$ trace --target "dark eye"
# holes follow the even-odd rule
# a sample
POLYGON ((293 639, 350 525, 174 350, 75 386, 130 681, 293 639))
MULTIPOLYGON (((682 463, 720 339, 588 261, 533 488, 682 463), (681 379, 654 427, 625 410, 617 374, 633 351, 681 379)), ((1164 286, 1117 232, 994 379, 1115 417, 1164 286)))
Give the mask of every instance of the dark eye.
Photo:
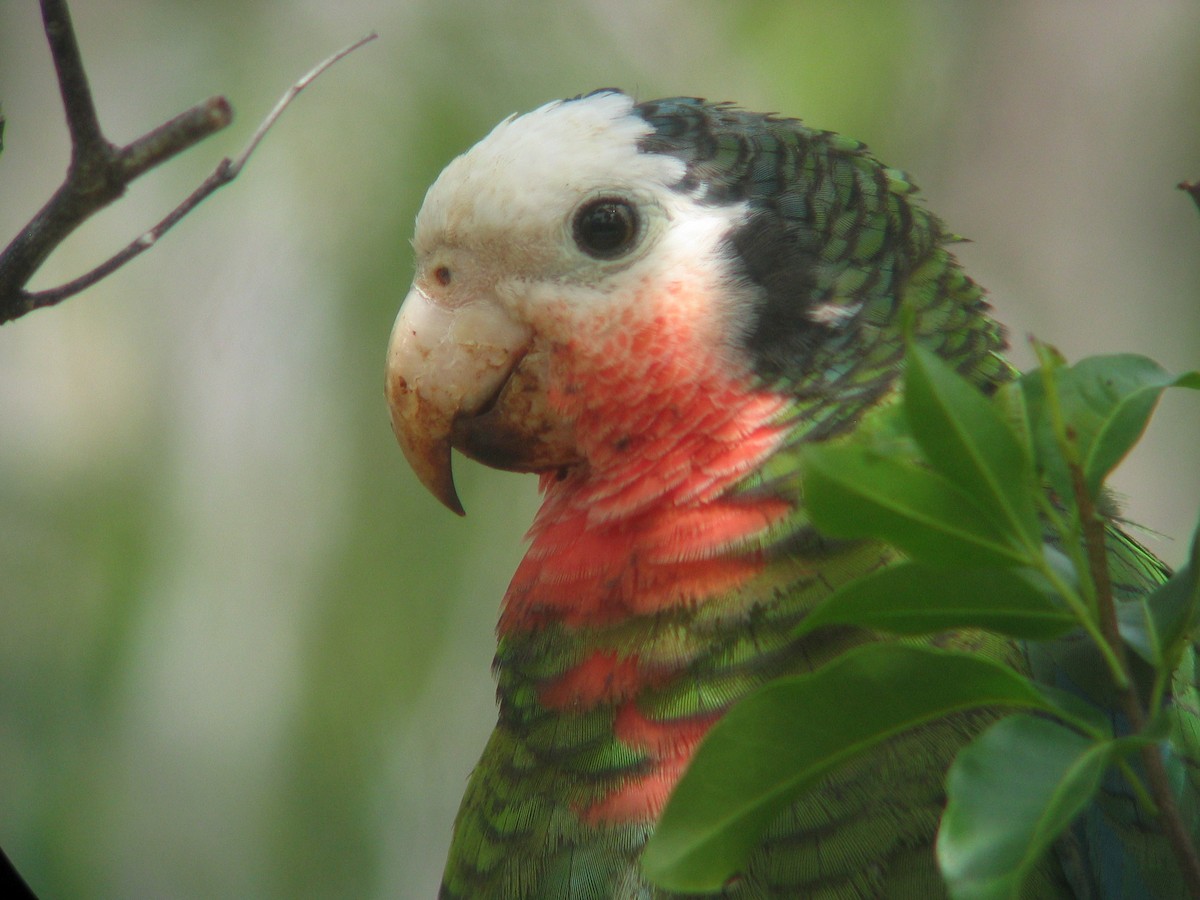
POLYGON ((620 198, 598 198, 587 203, 579 209, 575 216, 573 226, 573 236, 576 243, 583 252, 598 259, 615 259, 631 249, 638 234, 638 218, 633 205, 620 198))

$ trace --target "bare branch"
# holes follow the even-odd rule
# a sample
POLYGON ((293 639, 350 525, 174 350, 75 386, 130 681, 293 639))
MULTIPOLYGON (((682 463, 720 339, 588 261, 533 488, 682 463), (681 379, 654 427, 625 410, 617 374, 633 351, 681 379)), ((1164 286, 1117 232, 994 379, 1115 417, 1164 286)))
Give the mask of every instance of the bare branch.
POLYGON ((49 200, 0 255, 0 324, 9 321, 47 304, 35 302, 35 297, 24 290, 24 286, 57 246, 83 222, 121 196, 127 184, 152 165, 174 156, 228 124, 232 118, 232 112, 224 98, 215 97, 185 112, 146 137, 156 136, 157 146, 153 154, 143 151, 127 156, 125 151, 116 151, 104 141, 103 157, 85 157, 86 162, 72 165, 64 182, 49 200))
POLYGON ((59 287, 27 295, 31 310, 54 305, 91 286, 154 245, 161 236, 216 190, 235 179, 267 132, 294 98, 318 76, 337 61, 376 37, 376 33, 371 33, 318 64, 288 90, 260 125, 242 152, 235 159, 225 158, 201 185, 159 223, 106 261, 87 273, 59 287))
POLYGON ((34 293, 24 287, 54 249, 83 222, 122 195, 130 182, 229 124, 233 110, 223 97, 214 97, 190 109, 124 147, 115 147, 105 138, 99 124, 65 0, 42 0, 43 21, 55 64, 72 144, 71 166, 62 185, 0 255, 0 325, 34 310, 54 305, 90 287, 154 245, 160 237, 215 190, 235 179, 261 140, 294 98, 331 65, 376 37, 373 32, 322 61, 291 86, 260 125, 241 154, 234 159, 224 158, 211 175, 157 225, 91 271, 61 286, 34 293))
POLYGON ((231 170, 227 180, 235 178, 259 143, 294 98, 330 67, 364 45, 377 38, 377 33, 371 32, 317 64, 289 88, 258 127, 243 151, 236 159, 229 162, 231 170))
POLYGON ((44 28, 52 53, 71 137, 73 162, 96 154, 102 148, 111 149, 102 133, 67 5, 66 0, 41 0, 44 28))
POLYGON ((121 149, 118 154, 122 175, 127 183, 194 145, 231 122, 233 113, 226 99, 219 96, 210 99, 189 109, 121 149))

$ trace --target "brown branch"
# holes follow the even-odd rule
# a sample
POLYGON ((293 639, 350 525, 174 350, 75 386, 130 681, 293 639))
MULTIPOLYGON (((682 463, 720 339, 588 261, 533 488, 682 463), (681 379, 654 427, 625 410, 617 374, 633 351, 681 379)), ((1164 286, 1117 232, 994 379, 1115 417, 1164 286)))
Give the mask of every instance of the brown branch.
POLYGON ((45 205, 0 254, 0 324, 18 318, 35 309, 52 306, 90 287, 154 245, 158 239, 211 193, 235 179, 260 141, 294 97, 329 67, 376 36, 374 32, 319 63, 287 91, 253 135, 245 150, 235 159, 224 158, 211 175, 158 224, 91 271, 59 287, 29 293, 24 287, 56 247, 83 222, 121 196, 131 181, 229 124, 233 114, 226 99, 216 96, 188 110, 126 146, 116 147, 103 137, 65 0, 41 0, 44 25, 56 68, 72 146, 71 161, 65 181, 45 205))
POLYGON ((74 164, 82 158, 91 157, 112 149, 102 133, 67 5, 66 0, 41 0, 44 28, 51 50, 71 138, 74 164))
MULTIPOLYGON (((17 318, 39 307, 54 304, 37 301, 40 295, 25 291, 24 286, 54 250, 82 223, 122 195, 127 184, 149 168, 140 158, 124 156, 122 150, 99 157, 82 157, 79 165, 72 164, 65 181, 42 208, 0 255, 0 324, 17 318), (126 166, 137 162, 137 174, 129 174, 126 166)), ((156 131, 160 141, 169 146, 158 153, 159 162, 176 155, 229 123, 233 114, 224 98, 216 97, 187 111, 156 131), (162 134, 169 125, 170 134, 162 134)), ((67 298, 71 293, 65 293, 52 302, 67 298)))
MULTIPOLYGON (((267 132, 294 98, 317 77, 336 62, 376 37, 376 33, 371 33, 319 63, 288 89, 256 130, 244 150, 234 159, 224 158, 200 186, 155 226, 106 261, 87 273, 59 287, 27 295, 32 309, 54 305, 96 283, 154 245, 158 239, 207 197, 219 188, 235 179, 267 132)), ((151 133, 137 143, 149 142, 155 133, 151 133)))
MULTIPOLYGON (((1097 511, 1086 486, 1082 467, 1075 461, 1068 461, 1074 495, 1078 509, 1088 561, 1088 567, 1095 589, 1100 628, 1113 653, 1119 661, 1123 672, 1130 674, 1127 652, 1120 634, 1107 558, 1105 524, 1097 511)), ((1157 744, 1147 744, 1141 748, 1140 753, 1150 791, 1158 809, 1158 813, 1189 892, 1193 898, 1200 898, 1200 859, 1180 812, 1157 744)), ((1145 731, 1146 715, 1132 678, 1128 678, 1125 687, 1117 687, 1122 709, 1136 735, 1145 731)))

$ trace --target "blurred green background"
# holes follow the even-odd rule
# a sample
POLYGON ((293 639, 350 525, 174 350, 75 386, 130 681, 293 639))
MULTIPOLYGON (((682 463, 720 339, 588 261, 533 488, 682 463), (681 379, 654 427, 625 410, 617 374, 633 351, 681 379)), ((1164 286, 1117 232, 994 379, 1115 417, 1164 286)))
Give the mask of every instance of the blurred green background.
MULTIPOLYGON (((1027 331, 1058 344, 1070 357, 1122 350, 1148 353, 1175 370, 1200 365, 1200 214, 1173 185, 1200 172, 1200 6, 1193 2, 1057 3, 541 2, 244 0, 75 0, 73 12, 103 122, 112 140, 127 141, 211 93, 226 93, 239 113, 235 125, 144 180, 61 249, 34 282, 47 287, 87 269, 153 223, 244 141, 279 94, 310 64, 373 28, 381 38, 328 73, 286 113, 237 182, 216 194, 148 254, 86 294, 0 329, 0 841, 43 897, 433 897, 461 788, 494 718, 490 672, 493 618, 536 502, 533 480, 455 462, 468 519, 452 517, 419 488, 393 443, 382 398, 383 347, 410 276, 409 229, 425 189, 445 163, 507 114, 600 86, 621 86, 642 98, 687 93, 787 113, 867 141, 884 161, 910 170, 951 228, 974 239, 959 253, 1011 328, 1017 360, 1028 364, 1027 331)), ((7 242, 61 181, 69 150, 36 2, 0 2, 0 101, 9 120, 0 168, 0 241, 7 242)), ((1116 478, 1132 518, 1177 540, 1148 540, 1162 556, 1179 563, 1200 502, 1200 405, 1190 396, 1169 398, 1147 441, 1116 478)))

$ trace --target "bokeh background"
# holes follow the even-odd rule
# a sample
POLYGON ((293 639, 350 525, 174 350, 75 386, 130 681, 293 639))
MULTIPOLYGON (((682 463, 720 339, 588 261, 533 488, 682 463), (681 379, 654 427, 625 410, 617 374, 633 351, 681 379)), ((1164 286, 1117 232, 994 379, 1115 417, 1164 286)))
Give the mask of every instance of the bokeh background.
MULTIPOLYGON (((34 284, 49 287, 90 267, 156 221, 247 137, 284 88, 312 63, 373 28, 381 38, 325 75, 288 111, 236 183, 217 193, 149 253, 84 295, 0 329, 0 842, 44 898, 433 897, 459 796, 494 716, 489 668, 495 612, 536 502, 533 480, 456 462, 468 519, 453 518, 419 488, 392 441, 382 397, 382 351, 410 275, 409 230, 424 191, 443 165, 509 113, 601 86, 621 86, 643 98, 689 93, 787 113, 867 141, 882 159, 915 173, 930 206, 972 241, 959 252, 1011 329, 1017 359, 1028 364, 1027 332, 1056 343, 1071 357, 1116 350, 1148 353, 1175 370, 1200 366, 1200 215, 1174 183, 1200 174, 1200 6, 1193 2, 761 2, 370 0, 75 0, 73 14, 103 122, 112 140, 127 141, 209 94, 226 93, 239 113, 235 125, 145 179, 56 253, 34 284)), ((0 168, 0 242, 6 242, 59 184, 69 153, 50 60, 33 0, 0 2, 0 101, 9 120, 0 168)), ((1116 478, 1132 517, 1173 540, 1146 539, 1177 564, 1200 507, 1200 399, 1169 396, 1146 441, 1116 478)))

